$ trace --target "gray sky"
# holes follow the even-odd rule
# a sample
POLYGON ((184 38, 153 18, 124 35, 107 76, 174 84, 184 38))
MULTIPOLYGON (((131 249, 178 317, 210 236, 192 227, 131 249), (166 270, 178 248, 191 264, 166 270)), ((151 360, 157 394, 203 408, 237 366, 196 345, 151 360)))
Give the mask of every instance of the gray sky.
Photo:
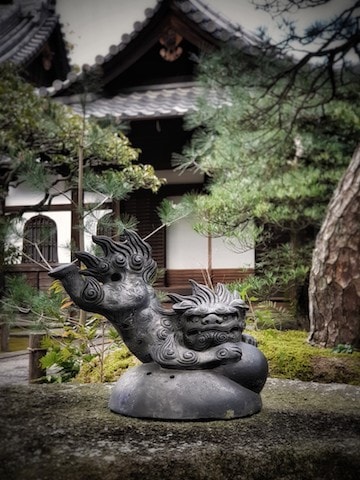
MULTIPOLYGON (((144 9, 154 7, 157 0, 57 0, 57 10, 60 16, 66 38, 73 46, 70 56, 71 63, 81 65, 85 63, 93 64, 97 55, 107 55, 110 45, 119 45, 123 33, 132 33, 134 22, 144 20, 144 9)), ((279 35, 276 24, 267 13, 255 10, 250 0, 205 0, 215 11, 219 11, 233 22, 237 23, 247 31, 254 32, 258 26, 266 26, 272 35, 279 35)), ((354 0, 333 0, 323 8, 303 10, 296 18, 301 29, 316 19, 325 19, 354 0)))

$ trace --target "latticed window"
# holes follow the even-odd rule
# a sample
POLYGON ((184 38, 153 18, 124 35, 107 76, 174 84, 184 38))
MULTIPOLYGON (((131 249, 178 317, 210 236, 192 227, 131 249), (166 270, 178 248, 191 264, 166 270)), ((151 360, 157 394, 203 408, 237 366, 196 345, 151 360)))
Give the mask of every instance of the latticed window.
POLYGON ((43 215, 38 215, 30 219, 25 223, 23 239, 23 248, 22 263, 30 263, 34 261, 41 263, 47 262, 52 263, 58 263, 57 244, 57 232, 56 223, 51 219, 43 215))

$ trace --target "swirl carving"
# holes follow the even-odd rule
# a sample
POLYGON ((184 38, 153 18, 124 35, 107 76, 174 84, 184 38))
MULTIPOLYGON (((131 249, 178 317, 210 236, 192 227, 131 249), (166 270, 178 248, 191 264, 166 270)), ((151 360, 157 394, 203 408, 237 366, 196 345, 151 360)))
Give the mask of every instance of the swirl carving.
POLYGON ((95 279, 90 277, 91 278, 88 278, 87 282, 82 292, 82 296, 85 301, 92 304, 97 304, 101 303, 104 297, 104 292, 100 283, 95 279))
POLYGON ((130 269, 136 272, 138 272, 142 271, 143 267, 143 258, 141 255, 135 254, 136 255, 132 255, 129 260, 129 265, 130 269))
POLYGON ((199 362, 198 354, 194 351, 190 350, 185 350, 187 351, 182 352, 179 357, 178 360, 178 364, 181 366, 185 367, 194 366, 198 364, 199 362))
POLYGON ((165 328, 161 328, 157 330, 156 335, 159 340, 165 340, 169 335, 169 330, 165 328))
POLYGON ((161 365, 167 365, 176 358, 176 351, 173 337, 168 335, 165 340, 161 339, 161 343, 157 345, 157 346, 152 353, 153 358, 155 362, 161 365))
POLYGON ((107 273, 109 271, 110 267, 109 263, 106 261, 100 261, 98 265, 98 271, 101 273, 107 273))
POLYGON ((217 349, 216 356, 217 358, 222 361, 238 359, 239 360, 241 359, 242 353, 241 349, 238 345, 234 344, 230 346, 223 347, 218 350, 217 349))
POLYGON ((126 267, 127 262, 125 256, 121 254, 116 254, 113 260, 113 262, 114 266, 122 269, 126 267))

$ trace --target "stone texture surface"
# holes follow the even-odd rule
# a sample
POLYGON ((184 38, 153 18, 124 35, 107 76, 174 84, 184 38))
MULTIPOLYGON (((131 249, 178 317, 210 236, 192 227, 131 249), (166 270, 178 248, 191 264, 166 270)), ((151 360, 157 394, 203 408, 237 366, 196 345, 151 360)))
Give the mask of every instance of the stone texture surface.
POLYGON ((33 480, 152 479, 166 480, 191 479, 225 480, 230 479, 307 479, 339 479, 344 480, 357 478, 360 470, 360 434, 359 423, 360 387, 335 384, 329 385, 269 379, 262 393, 264 408, 259 414, 243 419, 209 422, 168 422, 133 419, 114 414, 107 408, 112 385, 4 385, 0 391, 0 423, 1 433, 0 478, 33 480))

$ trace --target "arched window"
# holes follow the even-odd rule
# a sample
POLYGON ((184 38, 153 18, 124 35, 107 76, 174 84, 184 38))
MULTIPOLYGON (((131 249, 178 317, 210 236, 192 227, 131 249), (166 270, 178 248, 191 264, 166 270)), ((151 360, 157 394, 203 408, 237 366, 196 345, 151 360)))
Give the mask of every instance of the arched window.
POLYGON ((56 223, 48 217, 43 215, 38 215, 28 220, 25 224, 23 238, 23 248, 22 263, 30 263, 33 261, 41 263, 47 262, 52 263, 58 263, 57 244, 57 232, 56 223))

